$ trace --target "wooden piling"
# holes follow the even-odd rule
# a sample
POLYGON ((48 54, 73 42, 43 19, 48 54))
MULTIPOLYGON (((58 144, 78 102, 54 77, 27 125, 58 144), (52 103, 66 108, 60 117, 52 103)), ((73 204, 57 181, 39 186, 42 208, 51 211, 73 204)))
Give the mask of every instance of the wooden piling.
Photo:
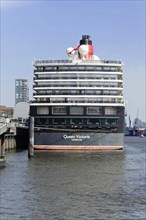
POLYGON ((30 117, 30 119, 29 124, 30 122, 29 127, 29 139, 28 154, 29 159, 30 158, 34 156, 34 147, 33 149, 34 143, 34 117, 30 117))

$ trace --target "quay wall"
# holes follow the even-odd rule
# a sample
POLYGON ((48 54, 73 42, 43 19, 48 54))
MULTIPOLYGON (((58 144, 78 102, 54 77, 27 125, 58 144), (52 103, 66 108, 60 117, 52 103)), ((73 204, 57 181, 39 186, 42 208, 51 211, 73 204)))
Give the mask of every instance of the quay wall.
POLYGON ((21 127, 17 127, 16 129, 16 133, 4 133, 0 135, 0 158, 4 158, 7 151, 14 150, 21 150, 28 149, 29 139, 29 129, 27 128, 21 127))
POLYGON ((16 142, 15 135, 13 134, 4 134, 0 135, 0 158, 4 158, 5 157, 5 153, 8 151, 17 149, 16 148, 16 142))
POLYGON ((4 146, 6 151, 14 149, 16 149, 16 142, 15 135, 11 134, 6 134, 5 137, 4 142, 4 146))

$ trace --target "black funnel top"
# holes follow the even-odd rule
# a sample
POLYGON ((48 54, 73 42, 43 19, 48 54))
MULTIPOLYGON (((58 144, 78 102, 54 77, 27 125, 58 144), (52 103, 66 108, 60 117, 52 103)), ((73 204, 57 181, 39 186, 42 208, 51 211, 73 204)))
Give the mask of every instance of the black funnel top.
POLYGON ((92 41, 90 40, 90 36, 88 35, 82 35, 82 40, 80 40, 80 45, 84 44, 88 45, 92 45, 92 41))

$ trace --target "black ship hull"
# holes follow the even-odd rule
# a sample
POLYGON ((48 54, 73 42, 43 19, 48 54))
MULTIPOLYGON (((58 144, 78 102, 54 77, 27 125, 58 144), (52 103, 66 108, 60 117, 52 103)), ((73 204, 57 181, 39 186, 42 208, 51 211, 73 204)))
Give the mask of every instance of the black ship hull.
MULTIPOLYGON (((125 111, 124 107, 117 108, 117 114, 107 117, 104 113, 106 108, 102 108, 103 115, 99 117, 95 115, 91 117, 86 115, 78 116, 74 117, 69 114, 65 116, 55 116, 51 115, 47 117, 39 116, 40 115, 35 115, 37 107, 33 107, 30 112, 34 117, 33 138, 34 136, 34 149, 61 150, 79 150, 85 149, 90 150, 94 150, 94 149, 98 150, 118 149, 122 149, 124 145, 124 115, 125 111), (61 122, 66 122, 66 125, 62 125, 61 122), (88 124, 88 122, 92 122, 95 124, 88 124), (43 122, 40 126, 39 122, 43 122), (82 122, 78 125, 77 122, 82 122), (72 122, 76 123, 76 124, 71 124, 72 122), (52 123, 59 123, 56 125, 52 123), (100 124, 96 124, 97 121, 100 124), (110 124, 106 124, 107 121, 110 124)), ((52 107, 50 107, 48 112, 52 112, 52 107)), ((87 108, 88 107, 83 107, 85 113, 87 108)))
POLYGON ((58 150, 66 150, 64 149, 71 150, 111 150, 122 149, 124 146, 124 141, 123 143, 124 138, 124 134, 122 133, 99 133, 95 131, 93 132, 65 132, 42 132, 38 131, 34 133, 34 147, 35 149, 58 150))

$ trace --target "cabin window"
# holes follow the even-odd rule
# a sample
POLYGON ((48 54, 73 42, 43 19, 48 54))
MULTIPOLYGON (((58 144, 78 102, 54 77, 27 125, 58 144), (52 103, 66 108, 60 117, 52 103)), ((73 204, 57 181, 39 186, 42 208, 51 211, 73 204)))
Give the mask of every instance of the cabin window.
POLYGON ((42 107, 37 107, 37 114, 40 115, 45 115, 49 114, 49 108, 44 106, 40 106, 42 107))
POLYGON ((66 123, 66 119, 56 118, 57 119, 52 119, 52 124, 55 125, 65 125, 66 123))
POLYGON ((88 66, 85 68, 89 71, 92 71, 96 68, 93 66, 88 66))
POLYGON ((117 108, 111 107, 105 107, 105 115, 113 115, 117 114, 117 108))
POLYGON ((83 66, 79 66, 79 71, 81 71, 85 69, 85 67, 83 66))
POLYGON ((116 125, 117 123, 117 119, 105 119, 105 125, 116 125))
POLYGON ((62 66, 61 68, 60 66, 60 69, 65 71, 69 69, 70 68, 66 66, 62 66))
POLYGON ((73 118, 75 119, 71 119, 70 122, 71 125, 82 125, 83 124, 82 119, 81 119, 73 118))
POLYGON ((101 115, 102 113, 102 108, 100 107, 87 107, 87 114, 90 115, 101 115))
POLYGON ((49 119, 47 118, 35 118, 35 126, 42 125, 49 125, 49 119))
POLYGON ((83 115, 83 107, 76 106, 78 107, 70 107, 70 114, 73 115, 83 115))
POLYGON ((66 107, 52 107, 52 114, 60 114, 58 115, 62 114, 63 114, 63 115, 67 113, 66 107))
POLYGON ((70 66, 71 71, 72 70, 76 70, 78 68, 75 66, 70 66))
POLYGON ((100 119, 96 119, 90 118, 92 119, 87 119, 87 124, 90 125, 100 125, 101 124, 100 119))

